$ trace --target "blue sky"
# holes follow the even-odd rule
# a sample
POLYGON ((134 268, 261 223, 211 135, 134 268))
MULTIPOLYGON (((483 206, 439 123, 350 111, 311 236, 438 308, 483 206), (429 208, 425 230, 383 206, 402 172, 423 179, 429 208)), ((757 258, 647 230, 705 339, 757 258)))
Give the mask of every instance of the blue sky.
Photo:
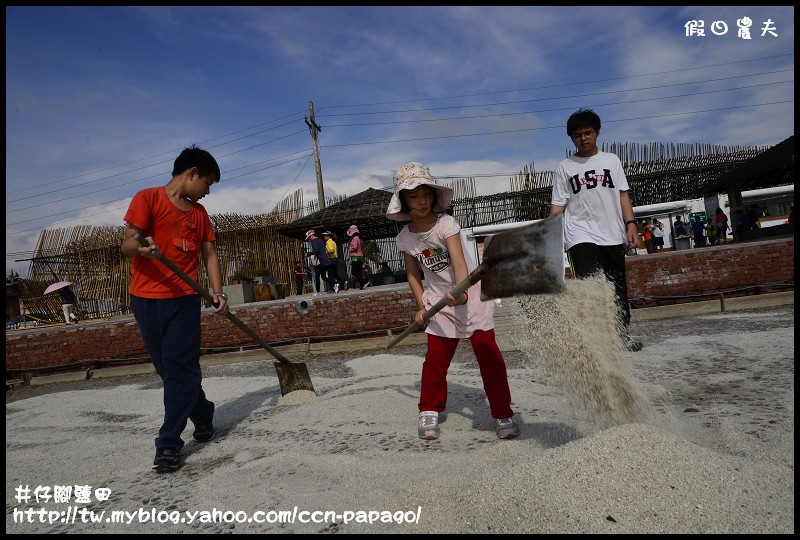
POLYGON ((579 107, 592 107, 604 120, 599 142, 715 144, 729 146, 774 145, 794 133, 794 7, 784 6, 723 6, 363 7, 6 7, 6 269, 26 274, 29 263, 13 261, 31 257, 42 230, 81 225, 120 225, 130 199, 137 190, 168 183, 174 158, 193 142, 210 151, 219 161, 223 178, 202 201, 210 213, 262 214, 271 211, 280 201, 301 189, 304 204, 318 197, 312 139, 304 121, 312 101, 320 131, 319 148, 325 196, 353 195, 367 188, 391 187, 393 170, 410 161, 424 161, 436 177, 475 177, 478 195, 509 191, 509 178, 533 162, 537 171, 552 170, 572 147, 564 129, 567 117, 579 107), (703 21, 704 36, 687 36, 685 24, 692 20, 703 21), (739 38, 737 21, 751 19, 750 39, 739 38), (728 25, 723 34, 715 21, 728 25))

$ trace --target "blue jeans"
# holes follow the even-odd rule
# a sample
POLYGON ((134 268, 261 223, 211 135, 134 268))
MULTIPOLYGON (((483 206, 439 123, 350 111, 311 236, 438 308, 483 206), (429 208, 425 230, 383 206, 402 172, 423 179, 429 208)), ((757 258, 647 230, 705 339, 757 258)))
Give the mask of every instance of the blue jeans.
POLYGON ((321 275, 327 282, 327 278, 325 278, 325 268, 322 264, 314 266, 314 289, 315 293, 321 293, 320 283, 321 275))
POLYGON ((213 424, 214 404, 206 398, 202 386, 202 374, 200 366, 200 316, 201 300, 199 294, 167 299, 148 299, 131 295, 131 308, 137 321, 144 344, 148 351, 154 366, 163 383, 164 420, 155 443, 156 448, 183 448, 184 442, 180 437, 190 418, 195 426, 213 424))

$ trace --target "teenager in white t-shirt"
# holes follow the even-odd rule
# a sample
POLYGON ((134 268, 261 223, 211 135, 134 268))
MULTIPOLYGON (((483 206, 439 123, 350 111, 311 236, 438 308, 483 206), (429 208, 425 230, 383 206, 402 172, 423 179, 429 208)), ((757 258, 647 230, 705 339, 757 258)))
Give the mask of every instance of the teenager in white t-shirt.
POLYGON ((588 278, 600 270, 614 286, 619 310, 620 334, 627 348, 634 351, 642 349, 642 343, 630 339, 627 332, 630 321, 630 308, 627 295, 625 256, 627 248, 638 244, 638 229, 629 194, 629 185, 619 158, 615 154, 599 151, 597 144, 601 123, 599 116, 591 109, 579 109, 568 118, 567 131, 577 151, 559 163, 553 183, 550 215, 564 213, 564 242, 573 275, 580 279, 588 278))

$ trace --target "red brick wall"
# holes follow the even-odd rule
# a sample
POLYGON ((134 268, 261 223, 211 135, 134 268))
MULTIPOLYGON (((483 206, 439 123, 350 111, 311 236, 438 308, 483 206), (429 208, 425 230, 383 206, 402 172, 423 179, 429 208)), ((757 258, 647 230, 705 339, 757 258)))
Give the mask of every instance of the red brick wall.
MULTIPOLYGON (((721 291, 728 297, 759 293, 752 286, 794 281, 794 237, 753 242, 630 257, 626 259, 629 294, 634 307, 646 307, 681 302, 713 299, 721 291)), ((308 338, 361 337, 369 333, 382 333, 389 329, 403 329, 409 324, 415 304, 408 286, 369 289, 363 294, 308 296, 245 304, 233 308, 234 314, 261 337, 272 345, 308 338), (312 303, 307 314, 300 314, 296 308, 299 299, 312 303)), ((7 378, 18 378, 23 371, 30 370, 35 374, 44 372, 36 368, 59 366, 56 372, 149 361, 134 320, 129 317, 111 321, 82 323, 78 325, 10 331, 6 337, 6 360, 7 378)), ((225 346, 253 346, 253 340, 228 320, 205 309, 202 316, 202 346, 206 352, 225 346)))
MULTIPOLYGON (((410 322, 415 303, 408 287, 370 289, 363 294, 339 295, 328 294, 315 298, 308 296, 239 305, 232 308, 233 314, 260 337, 272 345, 310 338, 314 341, 337 338, 341 339, 362 337, 385 332, 390 329, 405 329, 410 322), (304 315, 296 307, 301 299, 311 304, 304 315)), ((56 371, 67 371, 144 362, 149 361, 136 323, 132 316, 109 321, 86 322, 76 325, 26 329, 7 332, 6 343, 6 378, 18 378, 21 371, 30 370, 35 374, 43 373, 42 367, 63 366, 56 371)), ((215 315, 209 308, 202 313, 202 347, 205 353, 217 349, 234 346, 254 346, 254 340, 226 318, 215 315)))
POLYGON ((719 293, 725 293, 725 298, 759 293, 769 289, 769 283, 794 282, 794 237, 735 244, 635 256, 626 258, 626 268, 629 298, 633 307, 649 307, 717 298, 719 293))

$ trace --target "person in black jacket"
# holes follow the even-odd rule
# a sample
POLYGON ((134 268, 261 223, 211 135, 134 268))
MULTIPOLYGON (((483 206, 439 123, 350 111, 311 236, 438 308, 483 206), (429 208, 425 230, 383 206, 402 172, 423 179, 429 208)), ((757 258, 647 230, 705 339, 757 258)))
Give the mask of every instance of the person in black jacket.
POLYGON ((61 298, 63 311, 65 320, 65 324, 70 324, 74 323, 77 324, 78 318, 75 312, 76 297, 69 285, 58 290, 61 298))
POLYGON ((310 250, 309 254, 315 258, 315 278, 317 289, 314 296, 321 294, 321 290, 319 286, 318 276, 322 276, 330 285, 330 291, 334 291, 334 285, 337 284, 336 280, 330 280, 326 270, 331 264, 327 254, 325 241, 317 235, 314 228, 306 232, 306 241, 310 243, 310 250))

